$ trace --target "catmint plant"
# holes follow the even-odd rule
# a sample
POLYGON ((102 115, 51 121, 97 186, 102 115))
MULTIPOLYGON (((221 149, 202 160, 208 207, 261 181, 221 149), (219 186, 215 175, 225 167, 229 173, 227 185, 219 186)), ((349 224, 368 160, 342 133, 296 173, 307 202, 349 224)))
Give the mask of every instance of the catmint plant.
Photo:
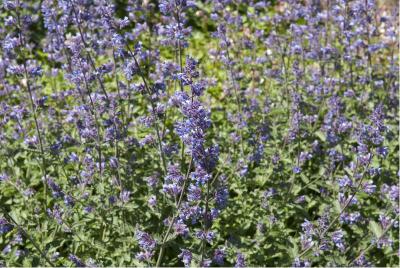
POLYGON ((176 266, 180 267, 327 266, 395 266, 399 261, 399 128, 398 109, 399 70, 398 9, 394 1, 352 0, 295 1, 231 0, 196 1, 182 0, 139 1, 73 0, 3 0, 0 9, 0 266, 176 266))

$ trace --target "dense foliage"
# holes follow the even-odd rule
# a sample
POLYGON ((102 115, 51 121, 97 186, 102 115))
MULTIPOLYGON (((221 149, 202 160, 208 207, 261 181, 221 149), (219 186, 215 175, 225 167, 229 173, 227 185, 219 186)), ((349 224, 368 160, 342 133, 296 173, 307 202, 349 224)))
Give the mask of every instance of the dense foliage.
POLYGON ((321 266, 393 266, 399 263, 399 126, 398 10, 387 1, 361 0, 294 1, 220 0, 191 1, 181 0, 44 0, 40 1, 4 0, 1 7, 0 22, 0 265, 11 266, 321 266))

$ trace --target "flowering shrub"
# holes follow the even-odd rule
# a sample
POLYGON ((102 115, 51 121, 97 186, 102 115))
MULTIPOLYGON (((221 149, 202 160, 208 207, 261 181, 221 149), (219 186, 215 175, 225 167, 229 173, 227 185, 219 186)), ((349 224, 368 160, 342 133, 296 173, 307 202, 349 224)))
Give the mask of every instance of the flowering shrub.
POLYGON ((393 266, 399 263, 399 126, 398 10, 390 1, 356 0, 295 1, 221 0, 196 1, 176 0, 145 1, 69 0, 47 0, 39 1, 3 0, 0 16, 0 202, 0 264, 10 266, 271 266, 393 266))

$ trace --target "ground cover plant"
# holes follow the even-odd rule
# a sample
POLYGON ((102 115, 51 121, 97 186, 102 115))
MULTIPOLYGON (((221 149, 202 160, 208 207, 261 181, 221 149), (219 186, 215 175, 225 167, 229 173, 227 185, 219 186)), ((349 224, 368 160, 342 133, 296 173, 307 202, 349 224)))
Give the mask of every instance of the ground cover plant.
POLYGON ((39 1, 3 0, 1 4, 0 27, 0 266, 7 266, 288 266, 394 266, 399 264, 399 146, 398 89, 399 85, 398 10, 395 1, 356 0, 295 1, 219 0, 190 1, 182 0, 43 0, 39 1))

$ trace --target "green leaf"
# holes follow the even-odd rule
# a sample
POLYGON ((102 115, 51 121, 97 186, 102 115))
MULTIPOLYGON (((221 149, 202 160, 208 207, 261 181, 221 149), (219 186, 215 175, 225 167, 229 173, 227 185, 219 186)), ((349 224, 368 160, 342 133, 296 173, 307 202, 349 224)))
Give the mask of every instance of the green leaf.
POLYGON ((326 138, 324 134, 320 131, 316 131, 315 134, 321 141, 325 142, 326 140, 326 138))
POLYGON ((32 264, 31 259, 27 258, 24 258, 23 261, 23 266, 26 267, 32 267, 32 264))
POLYGON ((334 210, 338 213, 340 213, 341 209, 341 208, 340 204, 338 200, 334 200, 336 201, 333 201, 333 206, 334 210))
POLYGON ((380 238, 382 236, 383 232, 382 228, 381 227, 378 223, 374 221, 370 221, 369 224, 369 226, 371 230, 376 237, 376 238, 380 238))

